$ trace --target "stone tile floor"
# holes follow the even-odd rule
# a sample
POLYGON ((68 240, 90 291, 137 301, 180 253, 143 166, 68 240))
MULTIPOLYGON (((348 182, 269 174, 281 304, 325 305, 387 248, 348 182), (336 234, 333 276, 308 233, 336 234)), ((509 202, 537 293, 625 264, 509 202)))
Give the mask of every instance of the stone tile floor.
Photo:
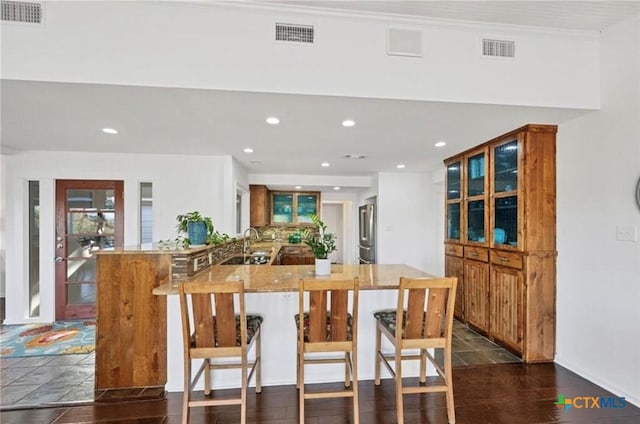
MULTIPOLYGON (((454 320, 453 336, 452 343, 452 366, 456 367, 508 363, 520 363, 521 359, 494 343, 490 340, 458 321, 454 320)), ((436 353, 436 360, 440 356, 436 353)))
POLYGON ((0 358, 0 408, 19 408, 50 405, 89 402, 94 401, 94 369, 95 357, 94 353, 51 356, 39 356, 19 358, 0 358))
MULTIPOLYGON (((95 354, 82 354, 0 359, 0 409, 14 409, 32 407, 94 402, 94 372, 95 354)), ((453 367, 506 363, 519 363, 520 359, 459 322, 455 321, 454 326, 452 361, 453 367)))

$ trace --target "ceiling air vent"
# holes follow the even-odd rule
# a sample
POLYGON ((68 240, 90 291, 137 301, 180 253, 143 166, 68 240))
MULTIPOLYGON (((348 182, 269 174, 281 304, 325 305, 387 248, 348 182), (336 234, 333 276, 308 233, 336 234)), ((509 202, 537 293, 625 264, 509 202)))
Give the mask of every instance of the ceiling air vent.
POLYGON ((276 23, 275 32, 276 41, 281 41, 303 43, 311 44, 314 43, 314 27, 310 25, 288 24, 282 23, 276 23))
POLYGON ((514 58, 515 54, 515 42, 506 40, 482 39, 483 47, 483 56, 492 57, 497 57, 514 58))
POLYGON ((418 30, 394 29, 390 27, 387 31, 387 55, 418 57, 422 57, 422 32, 418 30))
POLYGON ((40 24, 42 17, 42 3, 32 2, 9 1, 1 0, 1 21, 27 23, 40 24))
POLYGON ((364 154, 346 154, 343 156, 347 159, 365 159, 366 157, 366 155, 364 154))

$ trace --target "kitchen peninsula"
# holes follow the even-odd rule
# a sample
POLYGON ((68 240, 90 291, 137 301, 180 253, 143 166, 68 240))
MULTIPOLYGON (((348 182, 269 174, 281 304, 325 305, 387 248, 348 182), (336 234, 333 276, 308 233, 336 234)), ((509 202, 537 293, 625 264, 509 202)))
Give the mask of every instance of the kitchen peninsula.
MULTIPOLYGON (((144 249, 129 248, 101 253, 98 257, 98 304, 96 362, 96 390, 117 391, 119 397, 139 397, 140 392, 183 391, 183 351, 177 285, 181 278, 187 281, 245 281, 247 312, 260 314, 264 317, 262 357, 264 385, 295 384, 295 362, 296 332, 293 317, 297 311, 298 280, 315 278, 313 265, 271 265, 282 245, 274 243, 269 253, 270 263, 258 265, 218 265, 237 253, 237 246, 223 246, 224 253, 221 258, 217 248, 203 248, 173 251, 154 248, 144 249), (203 254, 214 263, 210 265, 202 264, 194 275, 184 277, 171 272, 178 256, 186 258, 203 254)), ((426 273, 406 265, 333 265, 331 275, 318 278, 333 280, 359 278, 360 285, 359 354, 360 377, 364 379, 373 378, 374 322, 372 315, 374 310, 395 307, 396 295, 391 290, 397 288, 400 277, 430 277, 426 273)), ((238 380, 234 370, 224 370, 216 374, 214 387, 235 387, 238 380)), ((310 381, 340 381, 344 372, 329 373, 323 369, 309 375, 310 381)))

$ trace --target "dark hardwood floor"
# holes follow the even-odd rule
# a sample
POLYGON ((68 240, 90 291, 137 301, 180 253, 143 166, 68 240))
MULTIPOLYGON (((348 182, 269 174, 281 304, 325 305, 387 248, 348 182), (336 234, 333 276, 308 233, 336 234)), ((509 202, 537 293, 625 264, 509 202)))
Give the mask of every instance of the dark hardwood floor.
MULTIPOLYGON (((618 407, 578 408, 583 402, 567 410, 555 405, 561 394, 567 399, 585 396, 606 398, 614 396, 600 387, 555 364, 502 364, 454 368, 454 388, 457 424, 495 423, 522 424, 546 423, 607 424, 640 423, 640 409, 627 403, 624 408, 617 398, 615 403, 603 404, 618 407)), ((169 393, 166 400, 111 403, 96 403, 74 406, 1 411, 0 419, 1 424, 64 424, 75 423, 154 424, 179 423, 181 418, 181 393, 169 393)), ((297 392, 294 385, 265 387, 259 396, 250 390, 248 400, 248 422, 258 424, 297 424, 297 392)), ((387 378, 378 388, 370 381, 360 381, 360 422, 364 424, 395 423, 395 399, 393 381, 387 378)), ((405 422, 425 424, 447 423, 444 394, 405 395, 405 422)), ((306 407, 306 423, 339 424, 352 422, 350 400, 346 399, 307 400, 306 407)), ((239 406, 197 408, 192 413, 191 424, 219 424, 239 422, 239 406)))

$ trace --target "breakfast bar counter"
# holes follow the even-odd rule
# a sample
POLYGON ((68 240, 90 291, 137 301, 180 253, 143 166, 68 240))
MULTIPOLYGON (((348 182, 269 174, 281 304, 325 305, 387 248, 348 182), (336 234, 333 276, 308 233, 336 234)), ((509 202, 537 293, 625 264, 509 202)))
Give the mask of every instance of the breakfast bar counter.
MULTIPOLYGON (((400 276, 416 278, 432 276, 408 265, 396 264, 377 264, 373 265, 332 265, 332 273, 327 276, 315 276, 313 265, 262 265, 214 266, 186 280, 184 284, 194 281, 244 281, 247 313, 263 315, 262 336, 262 382, 263 386, 295 384, 296 374, 296 326, 293 318, 298 312, 298 284, 301 279, 342 280, 359 277, 360 293, 358 329, 358 351, 359 379, 372 379, 374 375, 375 324, 373 314, 375 310, 396 308, 397 297, 394 289, 398 288, 400 276)), ((168 283, 154 289, 153 293, 158 296, 167 295, 168 318, 167 323, 167 345, 168 377, 166 387, 168 391, 183 391, 183 351, 177 283, 168 283)), ((308 382, 342 381, 345 371, 333 367, 313 367, 305 374, 308 382)), ((239 379, 236 370, 220 370, 214 376, 214 388, 239 387, 239 379)), ((411 364, 406 364, 405 369, 408 373, 419 371, 411 364)))
MULTIPOLYGON (((358 278, 361 290, 368 290, 393 289, 398 287, 400 276, 415 278, 424 277, 430 277, 430 275, 407 265, 399 264, 379 265, 381 264, 339 265, 333 264, 331 275, 315 277, 314 265, 280 265, 276 266, 252 265, 228 266, 215 266, 188 279, 187 281, 243 281, 246 293, 271 292, 294 292, 298 290, 298 280, 316 279, 326 281, 333 281, 358 278)), ((153 289, 153 295, 176 295, 178 291, 176 282, 170 282, 153 289)))
MULTIPOLYGON (((262 380, 264 386, 294 384, 296 379, 296 329, 293 317, 298 311, 297 291, 299 281, 305 279, 340 280, 358 278, 360 283, 359 334, 359 377, 364 380, 373 378, 375 325, 372 314, 375 310, 396 308, 397 295, 394 290, 398 287, 400 277, 432 277, 427 273, 406 265, 332 265, 331 275, 316 277, 313 265, 216 265, 237 252, 228 252, 219 260, 218 252, 202 251, 175 251, 156 249, 143 250, 133 249, 97 255, 97 277, 98 293, 96 339, 96 392, 109 392, 119 399, 144 397, 148 393, 159 394, 165 391, 183 391, 183 352, 179 300, 177 295, 179 282, 210 281, 244 281, 247 313, 263 315, 262 338, 262 380)), ((214 374, 214 388, 238 387, 239 380, 235 370, 221 370, 214 374)), ((308 381, 341 381, 345 373, 318 367, 318 371, 310 370, 308 381)))

